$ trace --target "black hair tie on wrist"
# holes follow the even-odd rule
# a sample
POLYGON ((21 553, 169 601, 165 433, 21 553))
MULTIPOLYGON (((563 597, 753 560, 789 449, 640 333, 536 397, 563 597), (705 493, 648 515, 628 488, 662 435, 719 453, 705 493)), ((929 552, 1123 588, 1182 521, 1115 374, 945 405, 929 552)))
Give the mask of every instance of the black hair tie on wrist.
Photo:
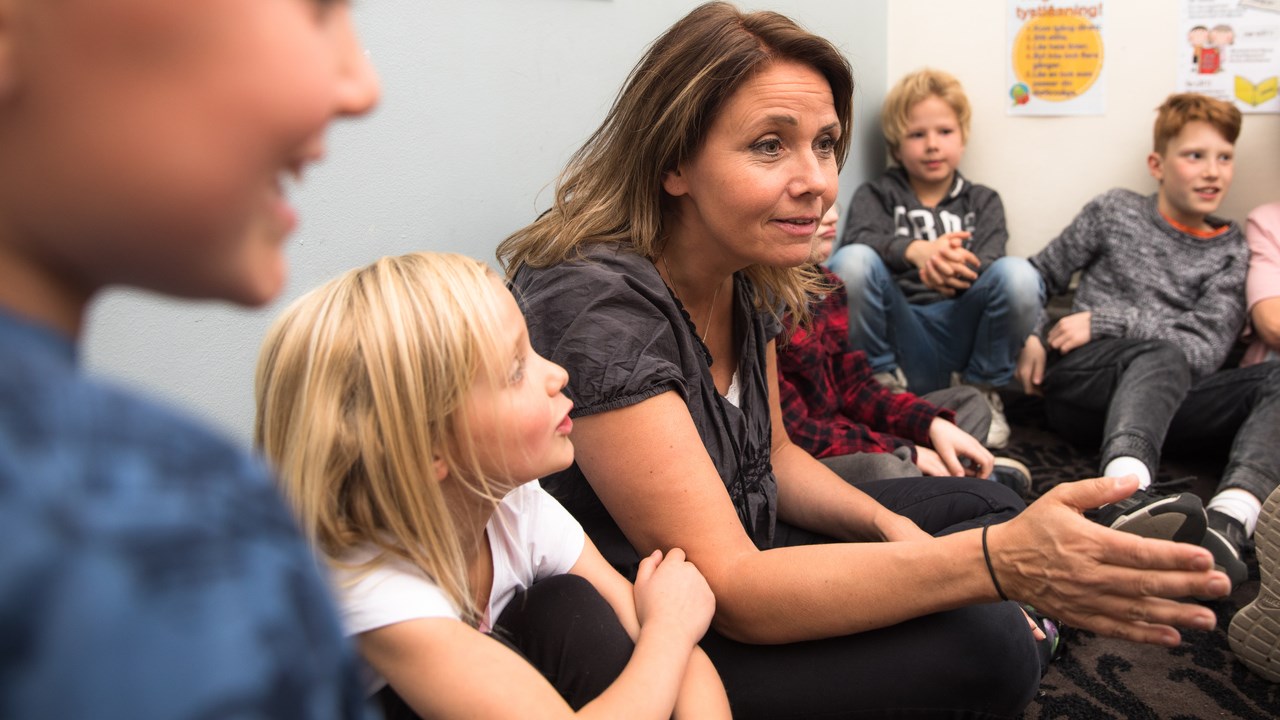
POLYGON ((1008 601, 1009 599, 1004 592, 996 577, 988 547, 987 536, 989 525, 984 525, 982 531, 982 546, 984 557, 988 571, 994 586, 1001 600, 1008 601))

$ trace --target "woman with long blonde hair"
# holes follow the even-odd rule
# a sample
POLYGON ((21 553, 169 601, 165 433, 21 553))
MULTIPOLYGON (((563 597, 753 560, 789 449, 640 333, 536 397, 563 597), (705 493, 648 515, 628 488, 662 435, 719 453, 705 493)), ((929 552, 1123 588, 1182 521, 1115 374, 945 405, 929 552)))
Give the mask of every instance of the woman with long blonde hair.
POLYGON ((331 567, 347 632, 357 638, 371 684, 392 716, 407 710, 428 717, 559 717, 580 709, 583 716, 612 717, 728 716, 719 678, 697 646, 715 604, 704 580, 678 549, 646 558, 634 588, 605 562, 577 522, 533 480, 573 462, 565 371, 531 350, 521 312, 500 280, 480 262, 459 255, 419 253, 385 259, 346 274, 296 300, 272 326, 263 345, 256 379, 256 443, 278 471, 284 490, 306 533, 331 567))
POLYGON ((894 479, 866 482, 840 477, 789 441, 780 416, 775 344, 784 312, 803 319, 815 278, 809 260, 820 220, 833 201, 850 136, 852 81, 849 65, 832 45, 774 12, 744 13, 725 3, 708 3, 687 14, 653 43, 630 75, 601 127, 570 160, 546 214, 505 241, 498 251, 526 313, 535 348, 569 369, 577 454, 573 466, 544 479, 544 485, 572 511, 614 566, 633 572, 640 558, 657 549, 683 547, 716 593, 716 616, 703 644, 724 681, 736 717, 1018 716, 1036 692, 1041 670, 1034 633, 1014 600, 1098 632, 1165 644, 1179 642, 1175 625, 1211 626, 1212 612, 1165 598, 1224 593, 1203 549, 1121 534, 1083 519, 1080 510, 1120 499, 1135 489, 1132 480, 1102 479, 1058 487, 1020 515, 1021 499, 1002 485, 972 478, 894 479))

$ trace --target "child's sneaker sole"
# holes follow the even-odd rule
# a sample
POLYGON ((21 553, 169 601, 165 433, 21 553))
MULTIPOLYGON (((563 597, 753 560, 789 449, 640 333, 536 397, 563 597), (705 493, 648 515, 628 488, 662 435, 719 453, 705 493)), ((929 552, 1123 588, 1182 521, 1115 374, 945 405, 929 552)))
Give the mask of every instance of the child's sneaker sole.
POLYGON ((1026 465, 1016 459, 1007 457, 995 457, 993 465, 993 469, 990 478, 995 481, 1013 490, 1023 499, 1029 498, 1032 488, 1031 472, 1026 465))
POLYGON ((1113 529, 1150 538, 1171 540, 1177 542, 1200 544, 1207 529, 1206 515, 1199 498, 1189 493, 1161 498, 1157 501, 1118 517, 1108 524, 1113 529))
POLYGON ((1258 675, 1272 682, 1280 683, 1280 489, 1272 492, 1264 506, 1255 531, 1255 542, 1261 580, 1261 586, 1258 597, 1237 613, 1231 622, 1228 634, 1230 646, 1237 658, 1258 675))

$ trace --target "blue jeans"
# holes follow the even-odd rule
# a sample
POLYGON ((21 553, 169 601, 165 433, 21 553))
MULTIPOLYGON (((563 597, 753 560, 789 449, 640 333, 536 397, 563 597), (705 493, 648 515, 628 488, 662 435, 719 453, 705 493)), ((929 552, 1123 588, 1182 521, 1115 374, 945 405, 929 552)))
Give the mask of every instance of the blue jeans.
POLYGON ((969 289, 953 298, 922 305, 909 303, 876 251, 870 246, 855 244, 842 247, 828 260, 828 267, 845 282, 848 298, 850 338, 853 347, 866 353, 873 370, 878 373, 901 368, 913 393, 922 394, 950 386, 952 372, 959 372, 967 383, 997 386, 1008 384, 1013 378, 1017 357, 1044 304, 1044 284, 1038 272, 1023 258, 1003 257, 990 264, 969 289))
POLYGON ((1270 362, 1242 368, 1224 369, 1194 381, 1184 355, 1175 345, 1163 340, 1097 339, 1065 355, 1050 351, 1043 387, 1050 426, 1064 434, 1082 438, 1084 429, 1102 427, 1101 467, 1119 456, 1132 456, 1144 462, 1155 476, 1162 448, 1177 448, 1185 453, 1214 452, 1229 448, 1228 461, 1218 489, 1238 488, 1248 491, 1264 502, 1280 482, 1280 363, 1270 362))

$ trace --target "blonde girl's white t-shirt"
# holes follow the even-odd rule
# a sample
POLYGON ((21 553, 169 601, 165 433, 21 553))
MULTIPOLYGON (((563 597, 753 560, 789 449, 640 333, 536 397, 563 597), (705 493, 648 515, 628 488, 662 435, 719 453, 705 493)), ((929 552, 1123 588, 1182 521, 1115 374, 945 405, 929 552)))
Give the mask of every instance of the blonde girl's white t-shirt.
MULTIPOLYGON (((545 578, 567 573, 581 556, 585 541, 583 528, 536 480, 517 487, 501 500, 487 526, 494 567, 493 585, 481 628, 485 633, 516 593, 545 578)), ((366 574, 354 570, 336 569, 332 571, 345 633, 352 636, 404 621, 423 618, 461 619, 461 615, 443 590, 413 565, 398 558, 388 561, 366 574)), ((362 669, 370 694, 386 685, 386 680, 366 665, 362 669)), ((367 560, 376 553, 372 548, 360 548, 342 559, 355 563, 367 560)))

